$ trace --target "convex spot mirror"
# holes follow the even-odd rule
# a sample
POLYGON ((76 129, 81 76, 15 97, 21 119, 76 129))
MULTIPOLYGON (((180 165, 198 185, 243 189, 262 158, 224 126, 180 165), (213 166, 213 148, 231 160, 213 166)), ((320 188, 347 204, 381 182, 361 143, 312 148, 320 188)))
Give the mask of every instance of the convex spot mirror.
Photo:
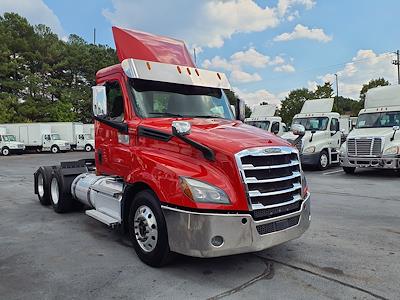
POLYGON ((396 125, 391 128, 395 131, 398 131, 400 128, 400 126, 396 125))
POLYGON ((299 124, 295 124, 291 126, 291 130, 294 135, 303 136, 305 135, 305 127, 303 125, 299 124))
POLYGON ((173 121, 172 124, 172 131, 175 136, 179 135, 182 136, 190 134, 191 130, 191 125, 189 122, 185 121, 173 121))
POLYGON ((105 86, 94 86, 92 87, 93 99, 93 115, 99 117, 108 115, 107 114, 107 101, 106 90, 105 86))

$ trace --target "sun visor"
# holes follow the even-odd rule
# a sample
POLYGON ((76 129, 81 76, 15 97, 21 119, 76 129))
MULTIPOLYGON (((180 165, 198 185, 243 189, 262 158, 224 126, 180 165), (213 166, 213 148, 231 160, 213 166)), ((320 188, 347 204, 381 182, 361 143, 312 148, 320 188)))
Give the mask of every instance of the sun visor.
POLYGON ((326 98, 322 99, 318 99, 308 100, 304 103, 302 108, 301 113, 327 113, 332 112, 333 105, 334 103, 334 99, 332 98, 326 98))
POLYGON ((190 67, 196 67, 183 41, 178 40, 163 36, 158 36, 143 32, 120 28, 114 26, 112 29, 118 57, 120 62, 122 62, 126 59, 136 59, 155 62, 178 65, 190 67))
POLYGON ((364 107, 367 108, 388 107, 391 106, 400 106, 400 85, 392 85, 394 86, 389 86, 377 87, 369 90, 366 95, 365 103, 364 107))
POLYGON ((274 105, 259 105, 255 107, 254 108, 252 114, 251 112, 251 117, 271 117, 275 115, 276 110, 276 106, 274 105))

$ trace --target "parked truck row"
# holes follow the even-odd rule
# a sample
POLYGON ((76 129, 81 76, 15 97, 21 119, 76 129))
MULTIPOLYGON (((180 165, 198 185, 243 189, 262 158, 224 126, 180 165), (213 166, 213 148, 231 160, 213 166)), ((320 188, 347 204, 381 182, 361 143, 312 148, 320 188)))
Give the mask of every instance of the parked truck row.
POLYGON ((38 152, 49 151, 53 153, 57 153, 62 151, 79 150, 90 151, 94 150, 94 125, 75 122, 50 122, 48 123, 24 123, 0 124, 0 150, 1 155, 6 156, 12 153, 18 153, 22 154, 25 150, 33 150, 38 152))

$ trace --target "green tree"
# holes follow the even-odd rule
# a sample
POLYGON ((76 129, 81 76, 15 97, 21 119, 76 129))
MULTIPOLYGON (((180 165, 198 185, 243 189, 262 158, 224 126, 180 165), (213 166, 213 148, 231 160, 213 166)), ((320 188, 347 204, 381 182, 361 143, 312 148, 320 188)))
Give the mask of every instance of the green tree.
POLYGON ((313 99, 314 93, 305 88, 300 89, 292 90, 285 98, 281 103, 280 113, 283 123, 290 124, 294 116, 300 112, 303 105, 305 101, 309 99, 313 99))

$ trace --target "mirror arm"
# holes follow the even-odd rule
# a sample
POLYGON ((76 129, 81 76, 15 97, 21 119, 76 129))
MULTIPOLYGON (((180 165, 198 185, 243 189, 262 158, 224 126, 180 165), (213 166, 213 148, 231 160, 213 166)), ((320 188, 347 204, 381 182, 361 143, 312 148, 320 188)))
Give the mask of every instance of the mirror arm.
POLYGON ((103 117, 98 116, 94 116, 94 119, 109 126, 118 130, 119 132, 127 134, 128 132, 128 125, 125 123, 112 121, 107 119, 103 117))
POLYGON ((396 135, 397 130, 394 130, 393 134, 390 140, 391 141, 393 141, 395 137, 395 133, 396 135))
POLYGON ((203 156, 208 160, 213 161, 215 161, 215 154, 213 150, 205 146, 190 139, 183 135, 179 134, 175 131, 173 131, 174 136, 178 137, 178 138, 195 148, 202 152, 203 156))

